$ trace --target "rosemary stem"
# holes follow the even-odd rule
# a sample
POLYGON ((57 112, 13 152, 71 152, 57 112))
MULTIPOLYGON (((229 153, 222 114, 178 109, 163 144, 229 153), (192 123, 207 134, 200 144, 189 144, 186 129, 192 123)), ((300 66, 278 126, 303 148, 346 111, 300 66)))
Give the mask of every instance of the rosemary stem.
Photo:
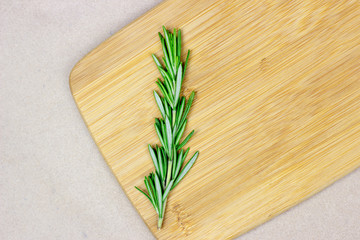
POLYGON ((158 219, 157 228, 161 229, 165 215, 167 199, 171 191, 181 180, 187 173, 195 162, 199 154, 198 150, 191 159, 183 166, 190 147, 184 152, 183 148, 195 131, 192 131, 181 143, 181 139, 186 128, 187 118, 195 94, 193 91, 188 100, 183 96, 180 95, 186 69, 189 57, 189 50, 188 52, 185 63, 181 62, 181 31, 175 29, 172 33, 163 26, 164 35, 159 34, 164 56, 164 64, 160 63, 157 57, 153 53, 152 56, 159 71, 164 80, 158 79, 157 84, 160 89, 162 96, 156 91, 153 92, 155 100, 161 114, 162 118, 160 117, 155 119, 155 129, 160 141, 161 145, 153 147, 149 144, 148 147, 150 155, 155 167, 155 173, 151 172, 144 180, 147 192, 135 187, 139 191, 148 198, 158 214, 158 219))
POLYGON ((171 160, 169 161, 168 162, 167 177, 165 187, 167 187, 170 181, 171 177, 172 167, 173 161, 171 160))
POLYGON ((158 222, 158 226, 157 224, 158 229, 161 229, 162 225, 165 212, 166 205, 167 201, 167 197, 164 202, 163 210, 162 211, 159 215, 158 222))
POLYGON ((157 224, 158 229, 161 229, 163 220, 163 219, 164 218, 159 216, 158 221, 158 226, 157 224))
POLYGON ((173 109, 172 112, 172 125, 174 128, 175 122, 176 112, 177 111, 173 109))
MULTIPOLYGON (((165 189, 167 187, 170 181, 171 177, 172 167, 173 161, 171 160, 169 160, 168 163, 167 176, 165 185, 165 189)), ((161 229, 163 220, 163 217, 165 213, 166 204, 167 202, 167 197, 164 201, 164 205, 162 209, 162 211, 159 215, 158 222, 158 229, 161 229)))

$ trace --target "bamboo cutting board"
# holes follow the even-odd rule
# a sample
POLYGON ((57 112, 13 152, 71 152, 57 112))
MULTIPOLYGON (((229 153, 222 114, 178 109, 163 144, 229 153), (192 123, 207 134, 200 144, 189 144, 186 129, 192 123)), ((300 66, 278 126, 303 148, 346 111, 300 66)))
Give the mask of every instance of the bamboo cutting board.
POLYGON ((358 1, 291 1, 167 0, 123 29, 92 51, 74 67, 70 77, 70 84, 75 101, 101 153, 129 198, 155 236, 160 239, 226 239, 233 238, 268 220, 307 198, 358 167, 360 163, 360 8, 358 1), (196 90, 197 94, 190 112, 188 131, 195 128, 195 134, 187 145, 191 147, 190 157, 195 150, 200 150, 200 157, 188 174, 170 195, 162 231, 156 229, 156 214, 148 200, 134 189, 134 185, 144 188, 143 177, 154 169, 147 148, 148 143, 154 144, 158 141, 153 126, 154 118, 160 116, 151 91, 156 88, 155 79, 160 76, 149 54, 154 53, 162 57, 157 33, 163 24, 170 28, 177 27, 183 30, 183 50, 191 49, 192 53, 184 82, 184 93, 187 97, 192 90, 196 90))

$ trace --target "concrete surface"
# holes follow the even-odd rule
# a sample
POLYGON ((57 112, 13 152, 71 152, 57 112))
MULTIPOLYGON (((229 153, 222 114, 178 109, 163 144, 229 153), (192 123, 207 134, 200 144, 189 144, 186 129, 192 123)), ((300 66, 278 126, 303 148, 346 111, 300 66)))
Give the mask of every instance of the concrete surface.
MULTIPOLYGON (((68 82, 68 77, 73 65, 88 52, 114 33, 160 2, 160 0, 113 0, 97 1, 91 0, 69 1, 25 1, 4 0, 0 2, 0 239, 109 239, 155 239, 152 235, 123 192, 100 155, 83 122, 70 93, 68 82)), ((258 239, 266 240, 275 239, 322 239, 326 240, 349 239, 360 239, 360 170, 358 169, 315 196, 239 238, 243 240, 258 239)))

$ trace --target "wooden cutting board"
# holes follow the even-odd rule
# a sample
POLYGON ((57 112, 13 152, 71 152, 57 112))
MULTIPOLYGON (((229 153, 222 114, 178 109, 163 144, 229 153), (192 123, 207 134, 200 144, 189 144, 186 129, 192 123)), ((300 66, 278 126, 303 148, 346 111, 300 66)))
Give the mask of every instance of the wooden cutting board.
POLYGON ((103 156, 129 198, 155 236, 160 239, 227 239, 236 237, 279 214, 321 190, 360 165, 360 7, 358 1, 291 1, 167 0, 121 30, 92 51, 75 66, 70 77, 71 90, 82 116, 103 156), (192 50, 184 85, 187 97, 192 90, 198 91, 190 113, 188 131, 195 129, 196 133, 188 144, 192 152, 200 150, 199 158, 189 173, 170 195, 162 231, 156 229, 156 214, 148 200, 134 189, 134 185, 144 188, 143 177, 154 169, 147 148, 148 143, 154 144, 158 141, 153 126, 154 118, 160 116, 151 92, 156 88, 155 79, 160 76, 149 54, 154 53, 161 56, 160 45, 157 34, 163 24, 170 28, 177 27, 183 30, 183 48, 192 50))

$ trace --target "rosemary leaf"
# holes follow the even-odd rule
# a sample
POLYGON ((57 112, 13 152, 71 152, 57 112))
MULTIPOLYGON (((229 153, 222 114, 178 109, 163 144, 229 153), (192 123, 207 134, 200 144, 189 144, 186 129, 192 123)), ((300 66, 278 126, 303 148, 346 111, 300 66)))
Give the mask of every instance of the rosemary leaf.
POLYGON ((194 129, 193 131, 188 134, 188 135, 183 141, 177 148, 177 150, 181 149, 189 140, 192 136, 194 133, 194 129))
POLYGON ((150 144, 148 144, 148 148, 152 159, 156 170, 158 172, 160 172, 158 160, 157 159, 154 151, 150 144))
POLYGON ((167 49, 169 54, 168 59, 169 59, 171 63, 173 63, 171 59, 173 58, 172 55, 170 40, 170 38, 168 32, 164 26, 163 25, 163 29, 166 43, 167 49))
POLYGON ((153 91, 156 101, 156 102, 160 111, 162 116, 165 117, 165 112, 163 104, 160 97, 159 96, 155 90, 154 89, 154 93, 153 91))
POLYGON ((175 170, 173 174, 173 177, 175 180, 180 170, 182 164, 182 160, 184 151, 185 150, 181 149, 179 156, 178 156, 176 165, 175 170))
POLYGON ((175 146, 173 146, 173 163, 171 171, 172 173, 173 178, 174 176, 174 175, 178 159, 177 154, 177 152, 175 146))
POLYGON ((195 93, 193 90, 186 105, 186 107, 183 115, 180 122, 180 126, 181 124, 182 126, 183 120, 184 122, 190 110, 195 94, 195 93))
POLYGON ((172 157, 172 141, 173 135, 172 130, 169 119, 168 117, 165 118, 166 132, 168 146, 168 150, 170 154, 169 153, 170 160, 172 157))
POLYGON ((180 122, 182 115, 185 105, 185 97, 182 97, 181 100, 180 104, 178 106, 176 119, 175 126, 178 126, 180 122))
POLYGON ((150 201, 151 202, 152 202, 152 198, 151 200, 150 197, 143 191, 137 187, 135 185, 135 188, 148 198, 150 201))
POLYGON ((164 169, 165 171, 164 167, 161 151, 159 147, 157 146, 156 145, 157 158, 159 166, 159 171, 160 177, 161 179, 165 179, 165 174, 164 169))
POLYGON ((169 71, 171 79, 173 79, 175 77, 174 72, 174 71, 171 66, 168 58, 163 58, 163 60, 165 63, 166 69, 169 69, 169 71))
POLYGON ((177 37, 178 42, 177 47, 178 45, 177 53, 177 57, 181 58, 179 57, 181 57, 181 31, 179 28, 178 33, 178 39, 177 37))
POLYGON ((158 67, 158 68, 162 68, 162 66, 158 59, 157 58, 155 54, 152 54, 153 59, 155 63, 158 67))
POLYGON ((162 190, 159 178, 157 174, 155 172, 155 187, 157 195, 157 199, 158 203, 159 212, 162 213, 163 202, 162 199, 162 190))
POLYGON ((166 146, 164 141, 163 138, 163 137, 160 130, 159 131, 159 126, 156 125, 156 122, 155 125, 156 132, 160 141, 163 146, 166 146))
POLYGON ((185 63, 184 67, 183 76, 182 77, 184 78, 186 67, 187 69, 188 59, 189 61, 190 50, 188 50, 188 51, 185 63))
POLYGON ((163 196, 162 201, 165 201, 173 185, 174 181, 175 180, 171 180, 169 184, 166 188, 163 196))
POLYGON ((179 100, 180 93, 181 89, 182 81, 182 65, 180 65, 177 72, 176 85, 175 89, 174 104, 173 106, 176 107, 179 100))
POLYGON ((185 120, 185 121, 181 127, 180 128, 176 136, 175 143, 175 145, 179 145, 178 144, 184 132, 186 126, 187 120, 185 120))
MULTIPOLYGON (((177 31, 174 27, 173 34, 173 41, 172 39, 173 47, 173 60, 175 68, 177 65, 177 61, 176 63, 177 59, 177 35, 176 37, 177 33, 177 31)), ((177 69, 176 67, 175 69, 177 69)))
POLYGON ((173 185, 173 188, 179 183, 191 168, 195 162, 199 154, 198 150, 188 162, 182 170, 178 177, 177 176, 176 180, 173 185))
POLYGON ((148 179, 150 178, 145 177, 144 182, 147 189, 153 205, 157 206, 157 202, 155 192, 153 187, 150 186, 153 186, 149 183, 152 181, 148 179))
POLYGON ((189 151, 190 151, 190 148, 188 147, 184 154, 182 159, 181 160, 180 166, 181 165, 182 166, 187 156, 189 151))

